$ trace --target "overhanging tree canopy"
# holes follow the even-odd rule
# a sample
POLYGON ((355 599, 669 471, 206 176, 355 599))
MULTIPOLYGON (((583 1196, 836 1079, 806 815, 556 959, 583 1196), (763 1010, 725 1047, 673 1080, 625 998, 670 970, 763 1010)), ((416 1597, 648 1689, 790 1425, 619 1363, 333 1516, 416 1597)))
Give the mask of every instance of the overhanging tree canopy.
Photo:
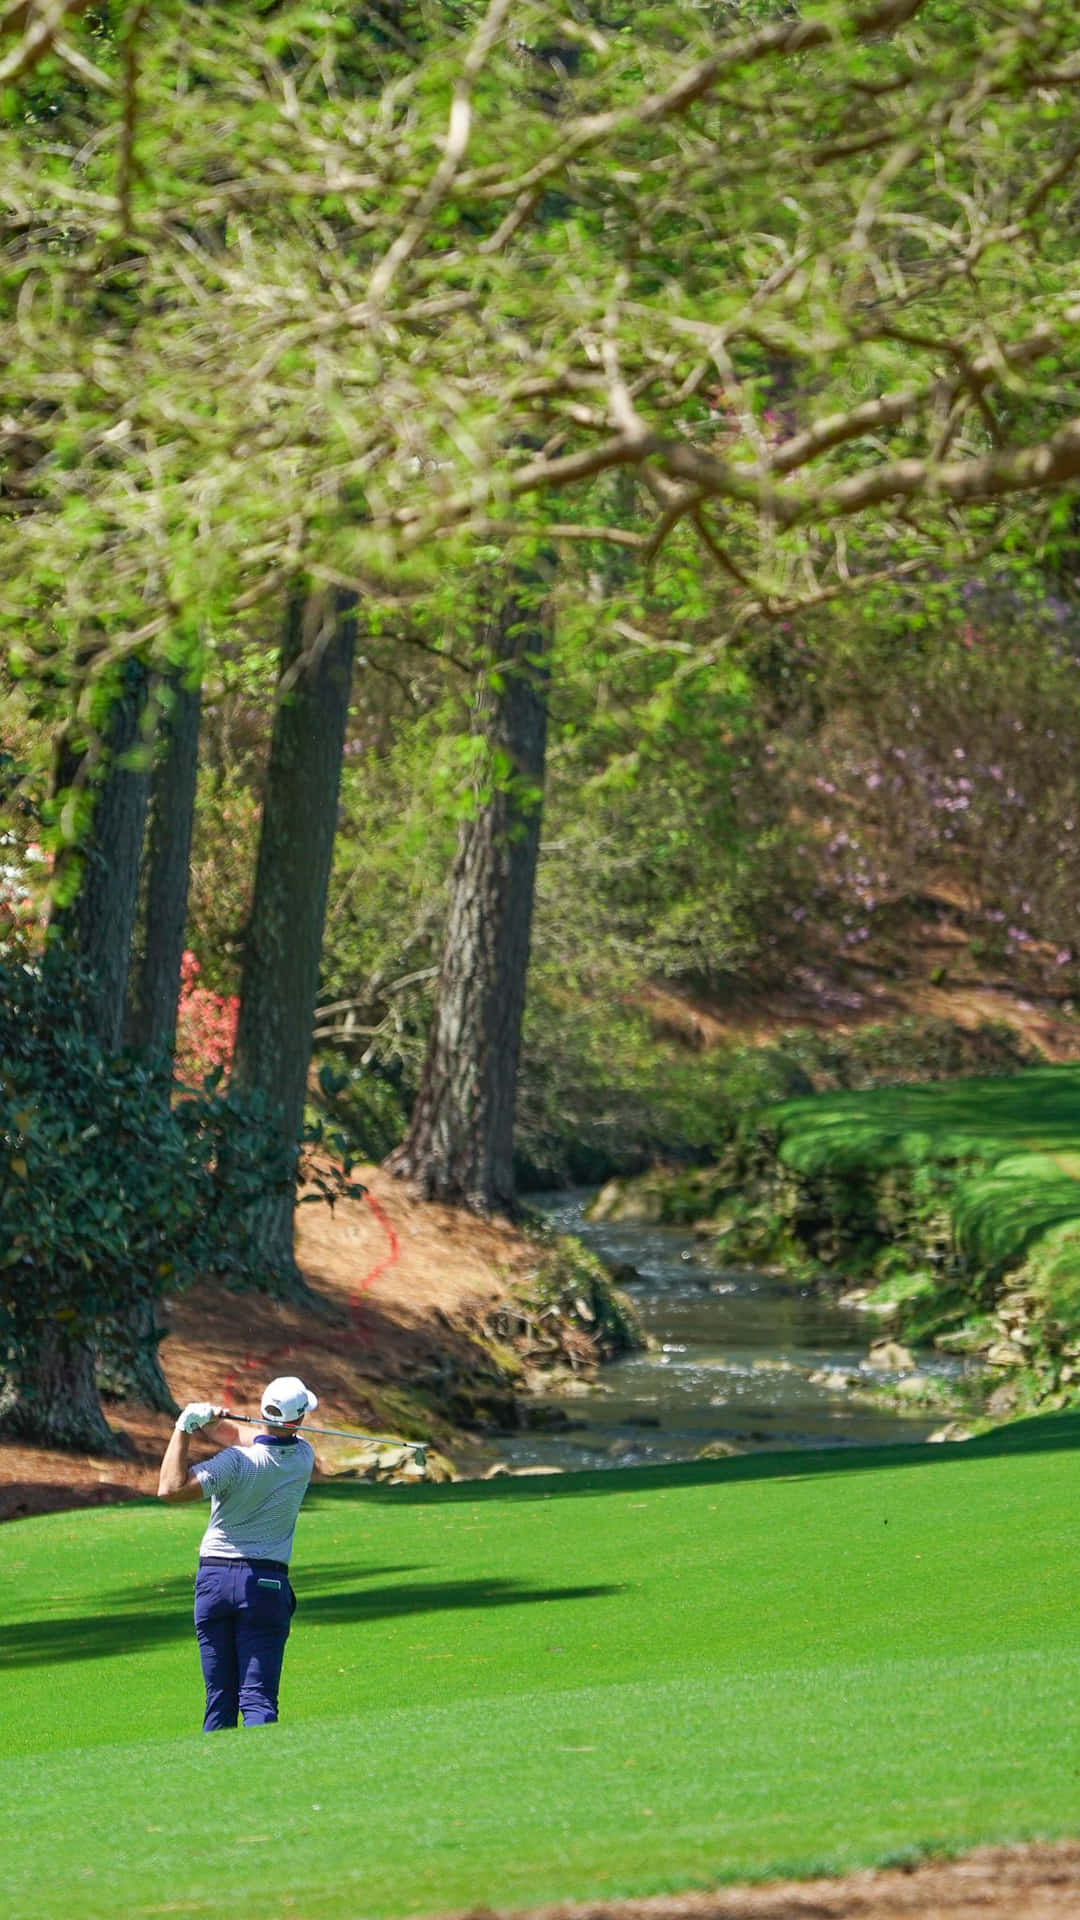
POLYGON ((736 605, 757 611, 839 590, 846 578, 939 554, 962 511, 985 541, 1001 537, 1001 503, 1067 488, 1080 472, 1080 427, 1066 379, 1080 322, 1071 233, 1080 147, 1072 115, 1080 53, 1067 0, 883 0, 734 15, 722 7, 599 8, 432 6, 382 36, 356 8, 279 6, 262 15, 169 0, 129 12, 110 54, 113 89, 60 86, 53 122, 7 132, 7 206, 18 236, 6 290, 8 505, 0 575, 26 609, 70 634, 108 602, 111 650, 149 647, 216 614, 233 616, 279 590, 301 561, 313 577, 372 592, 424 565, 431 547, 539 524, 575 540, 597 531, 652 552, 684 520, 728 578, 736 605), (598 480, 619 466, 639 473, 629 520, 598 480))

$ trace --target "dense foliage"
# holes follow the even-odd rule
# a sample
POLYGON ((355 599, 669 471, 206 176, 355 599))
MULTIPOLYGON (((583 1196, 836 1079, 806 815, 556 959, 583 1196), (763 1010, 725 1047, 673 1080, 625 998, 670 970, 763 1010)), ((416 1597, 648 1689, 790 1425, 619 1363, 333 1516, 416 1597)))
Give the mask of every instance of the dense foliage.
MULTIPOLYGON (((205 710, 180 1065, 228 1056, 265 801, 277 647, 293 600, 348 606, 359 631, 360 675, 348 737, 315 1037, 337 1074, 319 1090, 367 1153, 393 1146, 421 1081, 458 828, 516 781, 473 723, 500 670, 482 644, 505 581, 542 555, 554 623, 547 778, 520 1109, 522 1163, 537 1178, 603 1170, 612 1153, 708 1152, 754 1075, 736 1042, 705 1072, 694 1049, 731 1033, 725 1016, 747 989, 810 1014, 869 1019, 931 919, 985 968, 1064 999, 1076 986, 1073 606, 1080 427, 1074 415, 1077 64, 1072 1, 824 0, 788 6, 418 4, 373 12, 341 0, 256 7, 160 0, 155 6, 15 8, 0 24, 0 171, 9 238, 0 285, 0 578, 14 629, 0 689, 0 748, 18 762, 3 845, 13 913, 35 920, 26 855, 40 844, 69 893, 109 765, 110 700, 130 659, 146 695, 127 769, 150 762, 172 688, 201 681, 205 710)), ((147 1066, 165 1165, 182 1164, 178 1117, 147 1066)), ((223 1164, 196 1126, 199 1177, 223 1164)))
POLYGON ((20 955, 8 946, 0 957, 0 1190, 4 1229, 0 1260, 0 1355, 6 1363, 26 1362, 58 1328, 68 1340, 107 1345, 109 1325, 142 1303, 216 1273, 231 1285, 266 1284, 269 1276, 252 1269, 244 1225, 246 1209, 274 1175, 272 1136, 252 1111, 244 1111, 211 1083, 178 1101, 172 1098, 170 1065, 102 1054, 81 1016, 79 980, 58 953, 20 955))

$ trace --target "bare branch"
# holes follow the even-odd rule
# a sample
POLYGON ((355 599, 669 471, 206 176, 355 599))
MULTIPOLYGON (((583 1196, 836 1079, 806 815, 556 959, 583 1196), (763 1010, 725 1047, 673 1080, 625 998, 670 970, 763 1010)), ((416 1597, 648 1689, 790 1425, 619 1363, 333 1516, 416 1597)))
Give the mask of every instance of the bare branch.
POLYGON ((131 233, 132 219, 131 197, 137 166, 135 148, 138 114, 138 40, 150 9, 150 0, 138 0, 126 25, 123 40, 123 109, 117 171, 117 203, 121 233, 127 236, 131 233))
POLYGON ((63 56, 68 65, 75 59, 82 77, 107 90, 113 90, 114 81, 67 45, 60 46, 62 31, 66 23, 85 11, 89 0, 16 0, 0 16, 0 39, 12 32, 21 32, 21 41, 0 62, 0 85, 12 83, 32 71, 53 52, 63 56))
MULTIPOLYGON (((942 403, 951 405, 956 397, 958 381, 954 378, 942 379, 926 387, 904 389, 864 403, 846 413, 829 416, 780 444, 768 462, 775 474, 787 474, 815 459, 819 454, 885 426, 894 425, 920 411, 942 403)), ((936 350, 950 352, 961 361, 961 383, 974 394, 980 394, 1009 367, 1018 368, 1040 358, 1061 344, 1060 336, 1050 327, 1039 327, 1024 340, 1003 346, 994 354, 987 353, 967 362, 961 348, 944 342, 925 342, 936 350)))
MULTIPOLYGON (((491 180, 484 175, 464 176, 461 185, 484 199, 499 199, 535 191, 574 158, 630 126, 643 126, 681 115, 712 91, 722 76, 772 56, 806 52, 836 38, 835 24, 824 20, 786 20, 769 27, 724 41, 718 51, 682 74, 663 92, 647 95, 632 106, 582 117, 545 157, 519 177, 491 180)), ((852 14, 845 25, 852 38, 859 39, 893 31, 917 16, 926 0, 879 0, 879 4, 862 14, 852 14)))
POLYGON ((382 304, 399 271, 415 252, 435 211, 448 194, 467 151, 471 125, 471 89, 490 54, 511 4, 511 0, 489 0, 489 6, 466 55, 454 89, 443 155, 412 216, 398 234, 371 275, 368 291, 368 303, 375 308, 382 304))

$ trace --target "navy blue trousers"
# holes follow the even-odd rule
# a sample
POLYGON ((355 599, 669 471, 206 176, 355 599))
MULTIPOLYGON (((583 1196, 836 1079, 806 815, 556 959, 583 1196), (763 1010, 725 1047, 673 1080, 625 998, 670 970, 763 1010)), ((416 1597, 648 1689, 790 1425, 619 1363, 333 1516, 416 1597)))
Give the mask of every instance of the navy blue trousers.
POLYGON ((240 1714, 246 1726, 269 1724, 278 1720, 278 1693, 285 1646, 296 1602, 284 1566, 274 1561, 201 1559, 196 1577, 194 1618, 206 1691, 205 1732, 237 1727, 240 1714))

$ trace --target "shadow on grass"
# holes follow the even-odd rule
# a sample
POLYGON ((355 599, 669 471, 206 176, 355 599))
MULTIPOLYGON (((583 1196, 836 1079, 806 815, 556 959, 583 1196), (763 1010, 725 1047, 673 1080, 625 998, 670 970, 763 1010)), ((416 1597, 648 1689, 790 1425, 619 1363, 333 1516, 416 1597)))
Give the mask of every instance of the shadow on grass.
MULTIPOLYGON (((624 1591, 619 1584, 540 1588, 509 1580, 487 1579, 425 1583, 405 1583, 334 1592, 311 1592, 311 1585, 325 1584, 330 1570, 323 1572, 323 1580, 310 1583, 298 1576, 299 1624, 339 1625, 460 1609, 472 1610, 604 1598, 624 1591)), ((4 1623, 0 1630, 0 1670, 150 1651, 193 1635, 190 1606, 156 1606, 151 1610, 132 1610, 131 1599, 137 1604, 138 1590, 129 1590, 129 1607, 98 1615, 4 1623)), ((167 1590, 159 1584, 152 1590, 156 1600, 167 1590)), ((184 1582, 189 1603, 193 1582, 184 1582)), ((356 1579, 355 1569, 345 1569, 346 1577, 356 1579)))
MULTIPOLYGON (((190 1611, 193 1603, 196 1566, 194 1559, 184 1570, 168 1577, 104 1590, 95 1594, 103 1608, 123 1612, 129 1617, 184 1606, 190 1611)), ((392 1576, 421 1573, 428 1569, 423 1562, 365 1567, 356 1563, 322 1564, 302 1568, 299 1558, 294 1566, 294 1580, 298 1590, 302 1584, 304 1598, 362 1580, 386 1579, 392 1576)), ((4 1627, 0 1623, 0 1667, 4 1662, 4 1627)))

